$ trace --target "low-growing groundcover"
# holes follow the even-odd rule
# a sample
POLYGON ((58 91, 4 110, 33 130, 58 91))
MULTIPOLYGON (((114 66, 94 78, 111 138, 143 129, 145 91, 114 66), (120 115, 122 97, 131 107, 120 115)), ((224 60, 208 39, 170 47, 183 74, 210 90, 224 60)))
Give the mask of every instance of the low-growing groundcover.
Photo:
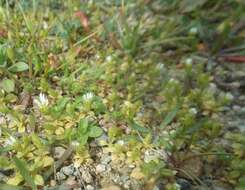
MULTIPOLYGON (((137 179, 141 185, 140 189, 152 190, 160 184, 169 190, 185 189, 178 180, 185 179, 198 189, 211 189, 210 185, 202 180, 207 177, 235 189, 240 190, 245 188, 244 133, 225 131, 220 112, 233 100, 231 94, 214 89, 214 81, 213 71, 216 59, 222 50, 233 47, 240 50, 244 49, 244 29, 244 2, 237 0, 220 0, 216 1, 204 0, 195 1, 187 0, 118 0, 110 1, 46 0, 20 1, 4 0, 0 4, 0 155, 0 189, 72 189, 72 186, 57 186, 63 183, 55 178, 55 174, 62 166, 73 163, 76 169, 84 164, 97 162, 91 152, 95 145, 96 151, 109 152, 113 158, 112 162, 124 162, 135 167, 130 177, 137 179), (62 147, 67 150, 57 159, 54 155, 55 147, 62 147), (226 139, 231 146, 219 143, 220 139, 226 139), (144 157, 151 152, 152 156, 144 157)), ((104 188, 100 181, 93 187, 97 189, 104 188)), ((87 188, 80 181, 77 186, 87 188)))

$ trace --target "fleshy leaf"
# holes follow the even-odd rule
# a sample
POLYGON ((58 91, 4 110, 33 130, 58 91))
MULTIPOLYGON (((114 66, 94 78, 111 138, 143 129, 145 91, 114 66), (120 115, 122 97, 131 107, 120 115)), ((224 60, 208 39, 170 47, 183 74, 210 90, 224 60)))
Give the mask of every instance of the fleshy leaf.
POLYGON ((103 131, 100 127, 95 126, 91 126, 89 129, 89 137, 98 137, 102 135, 103 131))
POLYGON ((27 64, 24 62, 19 62, 15 64, 8 68, 9 71, 12 72, 22 72, 28 70, 29 67, 28 64, 27 64))
POLYGON ((5 79, 1 81, 0 86, 0 87, 8 93, 13 92, 15 88, 15 84, 13 80, 7 79, 5 79))

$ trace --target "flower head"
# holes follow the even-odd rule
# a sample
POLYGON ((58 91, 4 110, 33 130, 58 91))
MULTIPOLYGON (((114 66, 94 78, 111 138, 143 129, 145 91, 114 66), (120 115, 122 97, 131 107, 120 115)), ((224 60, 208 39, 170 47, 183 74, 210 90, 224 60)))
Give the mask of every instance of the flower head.
POLYGON ((49 102, 46 96, 44 95, 46 94, 40 93, 38 98, 36 99, 34 99, 34 103, 40 108, 44 108, 44 107, 48 106, 49 102))
POLYGON ((91 101, 94 97, 94 94, 91 92, 89 92, 87 93, 82 96, 83 100, 83 101, 87 102, 91 101))
POLYGON ((192 58, 191 58, 187 58, 185 61, 186 65, 190 66, 191 64, 192 66, 193 60, 192 58))
POLYGON ((198 113, 197 109, 195 108, 190 108, 189 111, 190 113, 194 114, 194 115, 198 113))
POLYGON ((111 57, 110 55, 106 57, 106 61, 109 62, 113 61, 112 60, 112 55, 111 57))

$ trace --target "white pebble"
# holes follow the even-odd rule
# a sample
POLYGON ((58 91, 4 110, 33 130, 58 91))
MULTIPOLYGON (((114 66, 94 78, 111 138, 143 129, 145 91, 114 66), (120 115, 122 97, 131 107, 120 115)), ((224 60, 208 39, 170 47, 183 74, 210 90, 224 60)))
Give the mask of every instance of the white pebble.
POLYGON ((106 166, 104 164, 100 164, 96 166, 96 171, 97 173, 101 173, 105 171, 106 170, 106 166))

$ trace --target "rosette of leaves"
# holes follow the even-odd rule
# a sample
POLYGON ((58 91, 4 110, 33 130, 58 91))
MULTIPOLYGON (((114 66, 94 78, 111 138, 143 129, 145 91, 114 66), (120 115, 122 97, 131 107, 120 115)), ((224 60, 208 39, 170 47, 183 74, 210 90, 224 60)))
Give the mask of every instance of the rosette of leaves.
POLYGON ((81 145, 85 145, 89 139, 90 138, 95 138, 101 136, 103 132, 103 130, 99 127, 94 124, 89 122, 88 119, 84 118, 86 119, 81 119, 79 122, 78 127, 74 134, 75 138, 81 145))

